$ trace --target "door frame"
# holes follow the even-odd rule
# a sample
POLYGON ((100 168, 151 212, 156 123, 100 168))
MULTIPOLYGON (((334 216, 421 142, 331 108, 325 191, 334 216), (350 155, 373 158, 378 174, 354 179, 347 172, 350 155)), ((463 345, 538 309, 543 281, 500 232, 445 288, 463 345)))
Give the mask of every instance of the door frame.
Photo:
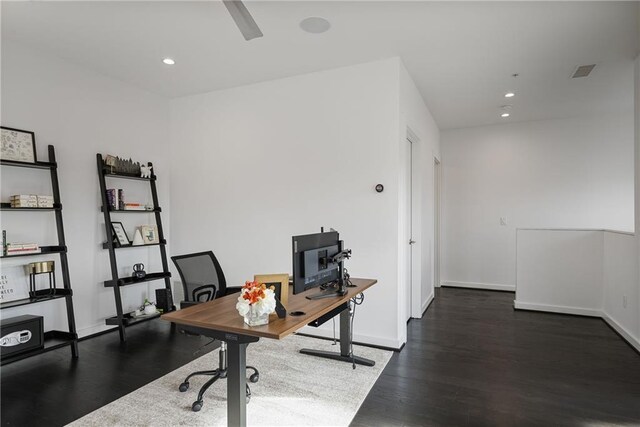
POLYGON ((434 263, 433 274, 434 272, 433 283, 435 288, 441 287, 441 223, 442 201, 442 171, 441 160, 435 155, 433 156, 434 164, 434 258, 433 256, 434 263))

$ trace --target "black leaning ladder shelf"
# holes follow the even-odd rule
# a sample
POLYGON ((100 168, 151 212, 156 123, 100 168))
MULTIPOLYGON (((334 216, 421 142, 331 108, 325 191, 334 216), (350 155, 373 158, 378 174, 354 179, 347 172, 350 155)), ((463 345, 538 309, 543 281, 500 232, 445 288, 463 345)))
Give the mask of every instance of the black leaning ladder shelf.
POLYGON ((56 330, 51 330, 44 333, 44 347, 35 349, 3 358, 1 364, 3 365, 49 351, 70 345, 73 359, 78 357, 78 343, 72 297, 73 293, 71 288, 66 244, 63 221, 56 161, 54 146, 48 145, 49 162, 43 162, 37 161, 33 163, 7 160, 0 160, 0 165, 4 166, 43 169, 49 169, 50 173, 54 203, 53 208, 12 208, 4 204, 0 208, 3 212, 14 211, 53 211, 55 215, 58 240, 58 246, 41 246, 41 253, 14 255, 2 255, 0 258, 5 259, 20 257, 39 256, 51 254, 59 254, 61 271, 63 282, 63 288, 56 288, 52 295, 48 289, 36 291, 34 295, 27 298, 0 303, 0 309, 4 309, 49 301, 61 298, 65 298, 68 326, 68 331, 56 330))
MULTIPOLYGON (((113 287, 117 315, 104 320, 107 325, 117 325, 121 341, 126 341, 125 327, 159 317, 159 313, 147 316, 135 318, 132 313, 124 313, 122 305, 121 288, 127 286, 157 280, 164 280, 166 289, 171 292, 170 273, 167 260, 166 247, 161 218, 161 210, 159 206, 156 185, 156 175, 152 168, 151 178, 143 178, 137 175, 124 174, 110 172, 108 167, 104 165, 102 154, 97 154, 97 164, 100 188, 106 235, 107 240, 103 245, 103 249, 108 249, 110 258, 112 280, 104 281, 104 287, 113 287), (111 213, 154 213, 160 243, 136 246, 128 245, 120 245, 114 242, 114 236, 111 226, 111 213), (147 181, 150 185, 153 204, 153 210, 117 210, 111 209, 107 198, 107 189, 106 182, 107 178, 129 179, 147 181), (135 279, 131 277, 120 277, 118 271, 116 251, 123 248, 139 248, 156 246, 160 248, 162 267, 162 272, 147 273, 144 279, 135 279)), ((174 305, 171 310, 176 310, 174 305)))

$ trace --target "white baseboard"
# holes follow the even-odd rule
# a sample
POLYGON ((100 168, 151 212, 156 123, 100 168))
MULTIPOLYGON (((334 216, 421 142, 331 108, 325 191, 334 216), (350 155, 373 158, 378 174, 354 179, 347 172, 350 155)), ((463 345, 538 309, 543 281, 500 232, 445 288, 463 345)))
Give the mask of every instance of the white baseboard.
POLYGON ((447 281, 443 281, 440 286, 447 287, 455 287, 477 289, 491 290, 506 291, 515 292, 516 288, 515 285, 496 284, 492 284, 475 282, 467 282, 447 281))
POLYGON ((618 323, 605 312, 603 310, 601 318, 615 330, 633 347, 640 353, 640 340, 632 335, 632 334, 618 323))
MULTIPOLYGON (((359 334, 354 333, 353 338, 354 342, 395 349, 399 350, 404 343, 399 340, 394 340, 386 338, 359 334)), ((333 332, 332 328, 326 329, 306 326, 301 329, 298 332, 308 335, 324 338, 333 338, 333 332)), ((339 323, 337 318, 336 321, 336 336, 339 340, 339 323)))
POLYGON ((601 310, 595 309, 591 309, 567 306, 551 305, 544 304, 530 303, 514 300, 514 308, 518 309, 538 311, 567 314, 597 317, 603 316, 601 310))
POLYGON ((421 307, 421 317, 422 317, 434 298, 434 292, 432 292, 428 297, 421 307))

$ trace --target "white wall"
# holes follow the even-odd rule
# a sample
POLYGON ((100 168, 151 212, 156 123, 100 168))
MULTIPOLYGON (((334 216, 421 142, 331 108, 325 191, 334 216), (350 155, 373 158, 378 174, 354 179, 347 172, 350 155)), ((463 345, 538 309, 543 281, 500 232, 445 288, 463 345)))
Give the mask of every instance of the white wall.
POLYGON ((517 230, 517 283, 515 308, 563 312, 574 314, 599 316, 602 309, 603 247, 603 231, 563 230, 517 230))
MULTIPOLYGON (((113 79, 99 75, 91 71, 10 42, 4 38, 2 42, 2 90, 1 99, 1 125, 35 131, 39 159, 46 159, 48 143, 55 146, 59 170, 60 187, 69 256, 70 272, 77 326, 80 336, 105 328, 104 319, 116 315, 112 289, 103 287, 103 281, 110 279, 109 254, 100 246, 105 239, 96 167, 96 152, 109 153, 155 163, 158 176, 159 200, 165 211, 165 222, 169 223, 168 101, 113 79)), ((50 213, 1 213, 2 228, 7 230, 10 241, 28 241, 43 244, 56 244, 54 215, 50 213)), ((52 194, 48 172, 3 167, 1 201, 6 202, 11 194, 26 193, 52 194)), ((23 314, 45 314, 45 330, 67 328, 63 300, 1 310, 3 318, 23 314)), ((160 267, 159 252, 156 248, 120 250, 120 270, 123 275, 130 274, 133 263, 144 262, 149 272, 160 267)), ((157 287, 162 286, 162 281, 123 288, 124 309, 130 310, 141 303, 157 287)), ((121 182, 118 188, 124 188, 129 200, 151 201, 149 192, 133 182, 121 182)), ((130 234, 134 226, 153 221, 152 216, 120 215, 130 234)), ((29 257, 3 261, 2 266, 21 265, 35 260, 29 257)), ((41 258, 59 260, 58 256, 41 258)))
POLYGON ((572 228, 634 230, 633 175, 633 111, 628 114, 604 117, 590 117, 508 124, 442 132, 443 182, 443 258, 442 281, 450 285, 485 286, 512 290, 515 284, 516 228, 572 228), (500 226, 500 217, 507 217, 507 226, 500 226))
MULTIPOLYGON (((399 59, 390 59, 367 64, 299 76, 173 100, 171 111, 172 133, 172 225, 175 254, 212 249, 220 260, 229 284, 237 285, 259 273, 291 272, 291 235, 319 232, 321 226, 337 228, 354 255, 346 264, 353 277, 374 277, 380 282, 366 293, 366 303, 358 308, 354 336, 356 340, 398 348, 404 340, 399 328, 398 280, 398 195, 399 155, 398 143, 399 115, 399 59), (386 187, 383 193, 376 193, 374 188, 380 182, 386 187)), ((326 335, 332 332, 329 324, 322 330, 307 328, 305 332, 326 335)), ((430 143, 429 128, 424 143, 430 143)), ((407 107, 413 114, 415 106, 407 107)))
MULTIPOLYGON (((418 137, 418 141, 413 143, 413 174, 412 191, 414 212, 412 224, 413 239, 416 243, 412 246, 413 264, 413 278, 420 286, 413 286, 411 317, 420 318, 434 295, 434 177, 434 157, 440 159, 440 134, 439 129, 407 70, 402 62, 400 62, 400 145, 403 150, 407 149, 408 145, 406 141, 407 127, 418 137)), ((407 241, 401 238, 400 243, 401 247, 407 248, 407 241)), ((399 219, 404 219, 400 214, 399 219)))
POLYGON ((608 232, 604 232, 604 251, 602 284, 603 288, 603 317, 630 342, 635 342, 640 350, 640 295, 637 259, 636 237, 630 235, 608 232))

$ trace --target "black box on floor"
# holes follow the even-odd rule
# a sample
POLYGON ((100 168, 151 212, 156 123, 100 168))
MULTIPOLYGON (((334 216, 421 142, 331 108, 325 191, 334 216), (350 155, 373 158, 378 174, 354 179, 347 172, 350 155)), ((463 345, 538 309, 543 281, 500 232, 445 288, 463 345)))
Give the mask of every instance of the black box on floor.
POLYGON ((3 319, 0 324, 0 358, 3 358, 24 352, 44 347, 44 334, 43 317, 34 315, 23 315, 11 318, 3 319))
POLYGON ((172 294, 170 289, 163 288, 161 289, 155 289, 156 299, 156 308, 163 310, 164 313, 168 312, 172 310, 173 304, 172 294))

